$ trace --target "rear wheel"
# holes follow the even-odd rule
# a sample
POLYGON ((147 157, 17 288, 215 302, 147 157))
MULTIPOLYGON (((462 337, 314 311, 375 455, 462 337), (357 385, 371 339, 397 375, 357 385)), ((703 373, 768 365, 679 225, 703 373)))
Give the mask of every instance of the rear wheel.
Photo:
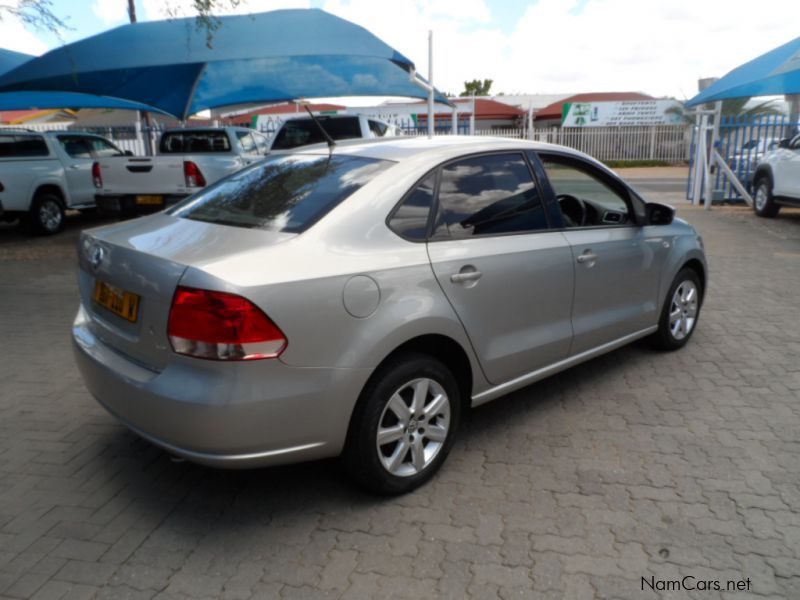
POLYGON ((461 417, 461 401, 459 387, 453 375, 441 362, 427 355, 409 353, 392 359, 376 372, 365 387, 354 412, 343 457, 345 468, 356 482, 374 492, 387 495, 406 493, 422 485, 440 468, 453 444, 461 417))
POLYGON ((695 329, 701 306, 703 291, 699 276, 692 268, 684 268, 676 276, 668 292, 659 322, 659 328, 650 339, 656 347, 663 350, 676 350, 684 346, 689 340, 695 329))
POLYGON ((769 176, 763 175, 757 179, 755 183, 754 202, 754 210, 757 215, 761 217, 772 218, 776 216, 780 210, 780 206, 774 202, 771 186, 771 181, 769 176))
POLYGON ((60 197, 54 194, 45 192, 37 195, 34 199, 29 212, 26 216, 25 223, 32 232, 43 235, 50 235, 62 231, 65 225, 65 213, 63 204, 60 197))

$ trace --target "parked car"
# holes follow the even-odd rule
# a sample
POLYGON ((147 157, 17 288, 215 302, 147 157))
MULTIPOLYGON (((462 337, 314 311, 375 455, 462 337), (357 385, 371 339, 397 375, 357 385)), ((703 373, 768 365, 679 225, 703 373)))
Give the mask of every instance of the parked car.
POLYGON ((95 206, 92 166, 93 162, 103 157, 120 156, 126 154, 110 141, 100 136, 87 133, 66 131, 38 132, 23 130, 1 129, 0 135, 0 215, 7 221, 19 220, 36 232, 43 234, 52 234, 63 230, 66 209, 90 210, 95 206))
POLYGON ((758 138, 746 141, 739 150, 735 152, 728 162, 731 169, 742 183, 748 187, 752 184, 757 165, 758 165, 765 153, 770 152, 777 148, 780 141, 778 138, 758 138))
POLYGON ((316 115, 317 124, 310 116, 286 120, 271 140, 271 150, 290 150, 300 147, 325 142, 325 137, 320 129, 321 125, 334 141, 353 139, 364 139, 390 137, 402 135, 402 130, 395 125, 363 115, 316 115))
POLYGON ((781 141, 778 148, 765 155, 757 167, 754 176, 754 209, 757 215, 763 217, 775 217, 782 206, 800 206, 800 133, 791 138, 781 141))
POLYGON ((465 410, 648 335, 658 347, 672 351, 685 345, 694 332, 708 279, 701 237, 668 206, 647 201, 602 164, 569 148, 517 140, 445 136, 342 143, 330 155, 325 145, 270 158, 234 174, 167 211, 132 222, 84 231, 79 243, 80 308, 72 329, 76 359, 88 389, 111 414, 144 438, 178 456, 219 467, 262 466, 341 455, 353 479, 380 493, 403 493, 423 483, 440 467, 453 443, 465 410))
POLYGON ((102 214, 121 216, 132 216, 161 210, 228 175, 256 161, 263 159, 268 150, 268 139, 260 133, 244 127, 214 127, 210 128, 184 128, 167 130, 160 136, 157 157, 109 158, 97 161, 94 167, 97 207, 102 214))

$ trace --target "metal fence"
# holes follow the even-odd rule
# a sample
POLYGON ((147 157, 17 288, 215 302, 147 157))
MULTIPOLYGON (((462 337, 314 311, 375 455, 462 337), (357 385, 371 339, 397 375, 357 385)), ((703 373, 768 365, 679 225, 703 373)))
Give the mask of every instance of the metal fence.
MULTIPOLYGON (((733 116, 721 116, 718 139, 716 145, 717 150, 742 184, 751 190, 756 167, 766 153, 775 149, 781 139, 789 138, 800 129, 800 122, 785 115, 737 115, 733 116)), ((713 200, 739 201, 743 200, 729 180, 723 176, 719 169, 715 169, 713 176, 713 200)), ((694 148, 697 141, 697 129, 693 127, 690 151, 690 166, 694 161, 694 148)), ((690 197, 693 186, 694 168, 689 168, 690 175, 687 187, 687 198, 690 197)))
MULTIPOLYGON (((519 139, 528 139, 567 146, 585 152, 600 160, 655 160, 673 163, 686 162, 690 157, 691 127, 678 126, 564 128, 533 129, 530 133, 526 128, 514 128, 475 130, 475 136, 495 136, 519 139)), ((157 125, 147 128, 138 125, 120 126, 69 124, 30 124, 23 128, 38 131, 62 130, 85 131, 101 135, 111 140, 123 150, 129 150, 136 155, 145 155, 149 154, 147 139, 150 138, 149 148, 155 148, 159 137, 165 128, 176 125, 157 125)), ((401 129, 406 136, 427 136, 427 127, 418 125, 416 121, 409 119, 392 123, 401 129)), ((284 121, 278 117, 259 124, 258 130, 268 136, 273 136, 284 121)), ((435 135, 451 135, 452 123, 449 119, 435 122, 435 135)), ((458 120, 457 133, 462 136, 469 133, 468 120, 458 120)), ((189 124, 207 127, 211 122, 189 124)))

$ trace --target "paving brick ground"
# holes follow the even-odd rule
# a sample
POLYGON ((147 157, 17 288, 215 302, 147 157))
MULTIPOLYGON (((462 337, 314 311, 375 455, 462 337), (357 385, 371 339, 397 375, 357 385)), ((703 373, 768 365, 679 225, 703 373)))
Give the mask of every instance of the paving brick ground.
POLYGON ((224 472, 172 461, 116 424, 87 394, 73 364, 67 333, 77 306, 72 245, 83 222, 73 221, 70 232, 47 240, 22 239, 12 228, 0 232, 0 597, 48 599, 107 598, 465 598, 800 598, 800 214, 773 221, 755 220, 747 210, 721 209, 709 213, 684 207, 680 212, 703 232, 710 258, 712 284, 694 340, 682 351, 664 356, 637 344, 575 368, 477 410, 440 475, 422 490, 398 499, 376 499, 356 491, 342 480, 333 461, 249 472, 224 472), (641 577, 672 581, 688 575, 700 580, 751 579, 751 592, 643 592, 641 577))

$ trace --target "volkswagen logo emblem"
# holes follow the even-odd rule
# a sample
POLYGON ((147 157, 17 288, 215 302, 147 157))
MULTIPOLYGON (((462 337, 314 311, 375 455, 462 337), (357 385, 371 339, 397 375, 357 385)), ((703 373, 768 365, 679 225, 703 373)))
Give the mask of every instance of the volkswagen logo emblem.
POLYGON ((100 267, 105 255, 105 251, 103 247, 96 244, 90 248, 89 255, 89 261, 93 269, 96 270, 100 267))

